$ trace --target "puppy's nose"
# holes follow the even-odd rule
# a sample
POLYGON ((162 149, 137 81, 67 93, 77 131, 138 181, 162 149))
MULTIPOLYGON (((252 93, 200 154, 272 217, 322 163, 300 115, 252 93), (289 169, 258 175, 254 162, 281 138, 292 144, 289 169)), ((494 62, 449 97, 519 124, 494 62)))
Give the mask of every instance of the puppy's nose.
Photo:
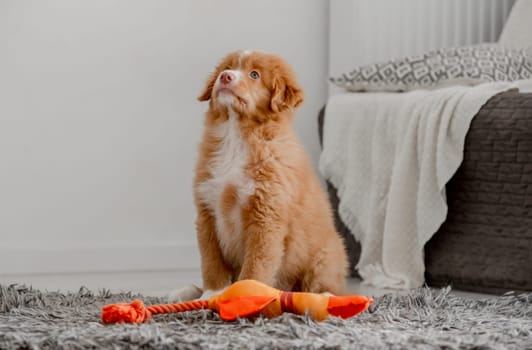
POLYGON ((222 72, 220 77, 220 81, 224 84, 229 84, 230 82, 235 80, 235 76, 233 73, 229 72, 222 72))

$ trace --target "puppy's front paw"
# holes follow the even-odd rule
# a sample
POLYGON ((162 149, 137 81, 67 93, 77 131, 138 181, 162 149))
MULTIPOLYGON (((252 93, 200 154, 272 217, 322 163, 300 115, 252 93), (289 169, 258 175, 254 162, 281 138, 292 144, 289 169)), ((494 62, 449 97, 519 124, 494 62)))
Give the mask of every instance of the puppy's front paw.
POLYGON ((204 291, 202 296, 201 297, 202 300, 207 300, 211 298, 212 296, 221 294, 223 293, 225 289, 222 289, 218 290, 208 290, 204 291))
POLYGON ((202 295, 203 291, 202 289, 194 285, 190 285, 183 288, 177 289, 172 291, 168 294, 167 299, 168 303, 172 303, 183 302, 193 300, 198 298, 202 295))

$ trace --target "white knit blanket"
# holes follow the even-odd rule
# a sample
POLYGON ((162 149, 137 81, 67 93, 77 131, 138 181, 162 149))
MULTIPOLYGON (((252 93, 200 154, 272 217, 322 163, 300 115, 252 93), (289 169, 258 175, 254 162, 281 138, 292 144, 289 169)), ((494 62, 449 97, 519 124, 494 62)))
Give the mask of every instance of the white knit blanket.
POLYGON ((339 212, 343 221, 361 244, 361 255, 357 268, 365 283, 382 288, 411 288, 421 286, 424 282, 424 264, 423 247, 445 220, 447 213, 445 186, 460 165, 463 156, 464 140, 472 119, 482 106, 491 96, 516 86, 508 83, 490 83, 471 87, 453 87, 430 91, 420 90, 404 93, 347 93, 331 97, 327 103, 324 128, 324 145, 320 160, 320 172, 337 188, 340 201, 339 212))

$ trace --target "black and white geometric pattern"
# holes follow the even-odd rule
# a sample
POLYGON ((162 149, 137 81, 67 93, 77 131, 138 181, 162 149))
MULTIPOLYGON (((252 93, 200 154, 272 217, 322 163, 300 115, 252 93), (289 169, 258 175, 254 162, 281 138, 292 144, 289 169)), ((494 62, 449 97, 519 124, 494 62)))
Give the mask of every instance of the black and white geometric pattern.
POLYGON ((337 77, 331 77, 330 81, 340 87, 352 91, 406 91, 416 89, 432 89, 452 85, 474 85, 486 82, 499 81, 511 81, 532 78, 532 53, 526 50, 507 49, 495 44, 482 44, 455 48, 447 48, 431 51, 418 55, 381 63, 359 66, 352 71, 337 77))

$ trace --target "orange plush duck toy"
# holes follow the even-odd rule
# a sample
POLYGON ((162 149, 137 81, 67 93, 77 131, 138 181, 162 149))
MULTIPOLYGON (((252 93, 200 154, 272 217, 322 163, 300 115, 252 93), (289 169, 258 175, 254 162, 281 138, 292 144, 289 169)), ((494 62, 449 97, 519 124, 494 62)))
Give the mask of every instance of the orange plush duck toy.
POLYGON ((270 318, 278 316, 285 312, 289 312, 301 315, 308 313, 314 320, 319 321, 326 319, 330 315, 345 318, 349 318, 366 310, 373 300, 367 297, 355 295, 351 296, 328 296, 323 294, 299 292, 284 292, 254 280, 242 280, 233 284, 222 293, 214 296, 207 300, 197 300, 179 303, 154 305, 146 307, 141 300, 135 300, 131 303, 112 304, 104 306, 102 312, 102 322, 107 323, 141 323, 151 318, 153 314, 172 313, 203 309, 208 309, 218 312, 221 318, 226 321, 230 321, 244 317, 254 317, 261 315, 270 318))

